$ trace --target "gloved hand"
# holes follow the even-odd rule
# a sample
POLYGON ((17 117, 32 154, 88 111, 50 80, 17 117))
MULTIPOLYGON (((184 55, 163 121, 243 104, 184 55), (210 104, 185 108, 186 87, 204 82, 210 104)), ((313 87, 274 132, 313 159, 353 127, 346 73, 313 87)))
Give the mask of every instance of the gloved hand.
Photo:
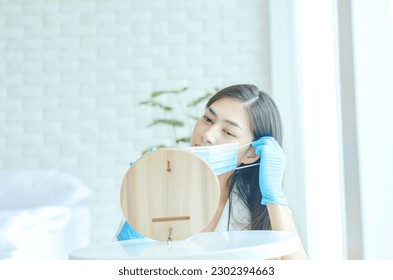
POLYGON ((144 236, 139 233, 131 226, 129 224, 127 221, 125 221, 120 231, 116 236, 118 241, 134 239, 139 238, 143 238, 144 236))
POLYGON ((253 143, 252 146, 256 149, 255 153, 260 156, 260 161, 259 182, 262 195, 261 205, 265 205, 268 203, 278 204, 286 206, 289 204, 282 190, 282 183, 286 160, 285 156, 282 149, 276 140, 272 137, 263 137, 253 143))

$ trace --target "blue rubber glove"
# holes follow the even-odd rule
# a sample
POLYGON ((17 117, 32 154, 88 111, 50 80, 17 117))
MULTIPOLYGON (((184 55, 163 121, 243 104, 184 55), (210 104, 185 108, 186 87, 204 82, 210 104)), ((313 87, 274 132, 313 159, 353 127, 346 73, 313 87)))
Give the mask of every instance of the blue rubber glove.
POLYGON ((125 221, 120 231, 117 236, 117 239, 118 241, 127 240, 139 238, 143 238, 144 236, 140 234, 132 227, 131 227, 127 221, 125 221))
POLYGON ((289 204, 282 190, 282 183, 286 160, 285 156, 282 149, 276 140, 272 137, 263 137, 253 143, 252 147, 256 148, 255 153, 260 156, 260 161, 259 182, 262 195, 261 205, 265 205, 268 203, 278 204, 286 206, 289 204))

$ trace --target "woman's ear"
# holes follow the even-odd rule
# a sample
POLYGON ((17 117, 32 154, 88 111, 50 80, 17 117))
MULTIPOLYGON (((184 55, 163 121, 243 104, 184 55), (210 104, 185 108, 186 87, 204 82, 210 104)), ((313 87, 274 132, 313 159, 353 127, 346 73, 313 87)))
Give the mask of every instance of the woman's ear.
POLYGON ((260 158, 260 155, 257 155, 255 152, 255 148, 250 146, 246 153, 240 161, 240 163, 246 164, 250 164, 255 162, 256 161, 260 158))

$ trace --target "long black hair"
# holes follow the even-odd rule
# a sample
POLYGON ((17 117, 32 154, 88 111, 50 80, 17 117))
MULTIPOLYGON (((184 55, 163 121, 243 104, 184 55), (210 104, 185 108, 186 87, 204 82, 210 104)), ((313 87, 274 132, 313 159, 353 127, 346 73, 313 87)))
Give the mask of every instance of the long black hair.
MULTIPOLYGON (((216 101, 222 98, 231 98, 243 102, 249 118, 254 141, 264 136, 272 136, 282 147, 282 138, 283 138, 281 118, 276 104, 272 98, 266 93, 258 89, 255 85, 243 84, 239 84, 228 87, 221 90, 211 97, 207 103, 206 108, 213 104, 216 101)), ((266 206, 261 205, 262 195, 259 186, 259 165, 253 167, 235 170, 229 181, 229 193, 234 192, 238 195, 246 207, 250 210, 251 216, 251 223, 249 226, 251 230, 267 230, 271 229, 270 220, 266 206)), ((261 161, 258 159, 255 163, 261 161)), ((245 164, 240 165, 245 167, 245 164)))

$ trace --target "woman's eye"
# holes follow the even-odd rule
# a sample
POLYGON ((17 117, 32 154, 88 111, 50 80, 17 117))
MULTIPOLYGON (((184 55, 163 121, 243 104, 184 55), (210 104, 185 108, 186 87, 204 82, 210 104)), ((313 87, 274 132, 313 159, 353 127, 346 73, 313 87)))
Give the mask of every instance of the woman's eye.
POLYGON ((201 117, 207 122, 210 123, 212 123, 212 119, 211 119, 208 117, 204 115, 204 116, 201 117))
POLYGON ((229 131, 225 130, 224 129, 224 133, 229 136, 234 137, 235 137, 235 135, 229 131))

